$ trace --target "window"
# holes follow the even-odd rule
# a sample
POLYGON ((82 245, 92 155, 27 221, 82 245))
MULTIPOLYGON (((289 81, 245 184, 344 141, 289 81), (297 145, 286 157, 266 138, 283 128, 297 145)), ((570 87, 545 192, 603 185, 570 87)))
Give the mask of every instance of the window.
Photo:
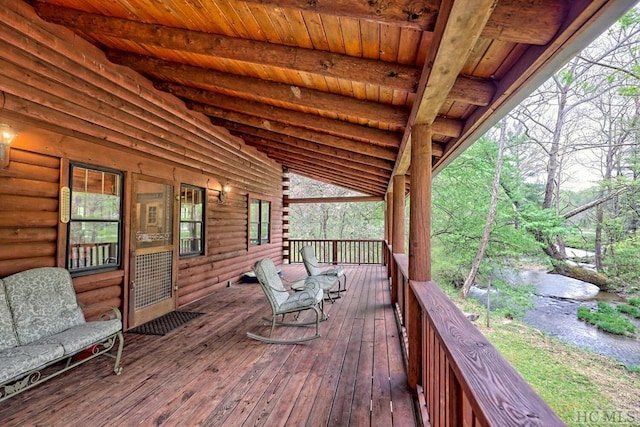
POLYGON ((67 267, 71 273, 107 269, 113 269, 119 267, 121 262, 122 199, 122 174, 118 172, 103 170, 86 166, 72 164, 70 168, 70 219, 68 225, 67 267))
POLYGON ((204 224, 204 197, 205 193, 204 189, 185 185, 181 185, 180 204, 180 256, 200 255, 204 254, 203 236, 204 224))
POLYGON ((249 209, 249 242, 250 246, 256 246, 270 243, 270 212, 271 202, 254 198, 250 198, 249 209))

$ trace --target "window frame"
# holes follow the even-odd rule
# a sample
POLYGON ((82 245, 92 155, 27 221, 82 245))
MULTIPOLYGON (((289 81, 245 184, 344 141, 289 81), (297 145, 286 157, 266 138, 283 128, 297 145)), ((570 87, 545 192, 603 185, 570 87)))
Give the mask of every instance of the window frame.
POLYGON ((71 276, 75 277, 117 270, 121 269, 123 265, 123 250, 124 240, 123 236, 124 224, 124 191, 125 187, 124 183, 125 173, 121 171, 80 162, 69 162, 69 177, 68 186, 70 195, 69 204, 69 220, 66 226, 65 267, 69 271, 71 276), (74 198, 73 177, 73 173, 76 168, 86 169, 96 172, 103 172, 115 175, 119 177, 119 218, 116 220, 98 220, 94 219, 76 220, 73 219, 73 202, 74 198), (117 233, 116 252, 117 262, 99 265, 72 268, 71 261, 72 257, 70 253, 72 250, 71 244, 72 238, 72 224, 83 223, 117 223, 117 233))
POLYGON ((272 243, 272 236, 273 200, 264 196, 253 194, 248 194, 247 201, 248 214, 247 217, 247 248, 249 249, 267 245, 272 243), (258 201, 258 219, 257 228, 258 234, 257 239, 257 243, 252 243, 252 201, 258 201), (268 236, 265 242, 262 235, 262 231, 264 224, 262 217, 264 204, 268 204, 268 236))
POLYGON ((178 233, 178 248, 179 258, 185 258, 201 256, 205 255, 206 251, 205 243, 206 241, 206 210, 207 192, 205 188, 189 184, 181 183, 179 188, 180 196, 178 233), (189 220, 183 221, 182 216, 182 192, 184 188, 186 188, 200 192, 201 196, 202 212, 200 221, 195 221, 189 220), (200 251, 182 252, 181 237, 182 223, 193 224, 200 224, 201 234, 200 241, 201 239, 200 251))

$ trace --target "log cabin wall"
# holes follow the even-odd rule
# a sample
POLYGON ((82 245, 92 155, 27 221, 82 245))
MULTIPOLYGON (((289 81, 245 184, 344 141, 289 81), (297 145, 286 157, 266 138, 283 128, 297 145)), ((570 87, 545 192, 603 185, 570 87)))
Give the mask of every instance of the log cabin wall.
POLYGON ((69 163, 75 162, 120 171, 124 174, 124 197, 122 266, 120 270, 73 278, 80 301, 86 304, 106 303, 119 306, 126 314, 128 273, 132 177, 134 173, 172 181, 176 185, 185 184, 206 188, 205 255, 178 259, 177 305, 182 306, 210 294, 230 281, 235 281, 258 259, 271 256, 277 263, 282 261, 282 167, 226 131, 212 125, 204 115, 186 113, 180 101, 170 95, 156 91, 146 79, 126 68, 111 64, 98 49, 61 27, 41 21, 27 3, 0 0, 0 122, 10 124, 19 132, 11 146, 11 160, 7 169, 0 169, 0 277, 30 268, 45 266, 64 266, 66 254, 66 226, 60 223, 59 202, 60 188, 69 184, 69 163), (248 246, 248 194, 271 202, 271 234, 269 244, 253 247, 248 246), (232 190, 223 204, 218 203, 218 191, 228 181, 232 190))

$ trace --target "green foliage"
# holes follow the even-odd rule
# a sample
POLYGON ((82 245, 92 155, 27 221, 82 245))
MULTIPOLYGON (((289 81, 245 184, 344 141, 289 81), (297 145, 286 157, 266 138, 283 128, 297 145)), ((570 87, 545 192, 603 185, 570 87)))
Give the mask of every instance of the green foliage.
POLYGON ((568 70, 563 70, 558 73, 559 80, 565 85, 570 85, 575 81, 575 77, 573 73, 572 73, 568 70))
POLYGON ((619 312, 626 314, 627 314, 636 318, 640 319, 640 309, 632 305, 628 304, 618 304, 616 308, 619 312))
POLYGON ((593 311, 586 307, 582 307, 578 308, 577 315, 579 320, 582 320, 595 326, 604 331, 619 335, 635 335, 638 329, 631 321, 631 320, 622 314, 609 304, 602 302, 598 302, 598 306, 596 311, 593 311))
POLYGON ((640 22, 640 12, 637 8, 633 8, 619 19, 619 23, 622 29, 628 28, 640 22))
POLYGON ((640 298, 629 298, 628 301, 629 304, 636 307, 640 307, 640 298))
POLYGON ((640 253, 640 238, 636 237, 631 237, 611 245, 610 250, 611 254, 604 259, 604 266, 608 274, 614 276, 618 277, 623 280, 630 283, 640 281, 640 256, 637 255, 640 253))
POLYGON ((556 236, 565 234, 567 230, 564 218, 556 214, 553 209, 543 209, 538 206, 532 205, 526 205, 521 210, 521 217, 523 221, 523 225, 526 230, 544 237, 550 239, 556 236))
POLYGON ((633 86, 629 87, 620 87, 618 91, 619 94, 625 96, 637 96, 640 92, 640 88, 633 86))

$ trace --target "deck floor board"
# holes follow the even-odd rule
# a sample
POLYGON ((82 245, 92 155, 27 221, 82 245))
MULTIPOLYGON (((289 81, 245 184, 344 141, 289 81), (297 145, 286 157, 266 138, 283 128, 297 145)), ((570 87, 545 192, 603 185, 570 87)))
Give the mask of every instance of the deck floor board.
MULTIPOLYGON (((413 396, 406 386, 406 374, 393 311, 389 299, 385 268, 381 266, 346 266, 349 290, 333 303, 325 302, 325 310, 330 319, 321 323, 322 338, 300 345, 276 345, 257 342, 246 337, 247 330, 267 335, 271 326, 260 318, 269 314, 268 303, 257 284, 236 284, 181 309, 206 313, 165 337, 125 333, 122 376, 113 375, 111 359, 96 359, 0 404, 0 424, 4 426, 46 425, 51 426, 87 425, 115 426, 128 425, 280 426, 295 425, 319 426, 416 425, 413 396)), ((313 327, 278 328, 277 336, 290 338, 313 334, 313 327)), ((302 265, 282 265, 283 277, 294 280, 304 276, 302 265)))

